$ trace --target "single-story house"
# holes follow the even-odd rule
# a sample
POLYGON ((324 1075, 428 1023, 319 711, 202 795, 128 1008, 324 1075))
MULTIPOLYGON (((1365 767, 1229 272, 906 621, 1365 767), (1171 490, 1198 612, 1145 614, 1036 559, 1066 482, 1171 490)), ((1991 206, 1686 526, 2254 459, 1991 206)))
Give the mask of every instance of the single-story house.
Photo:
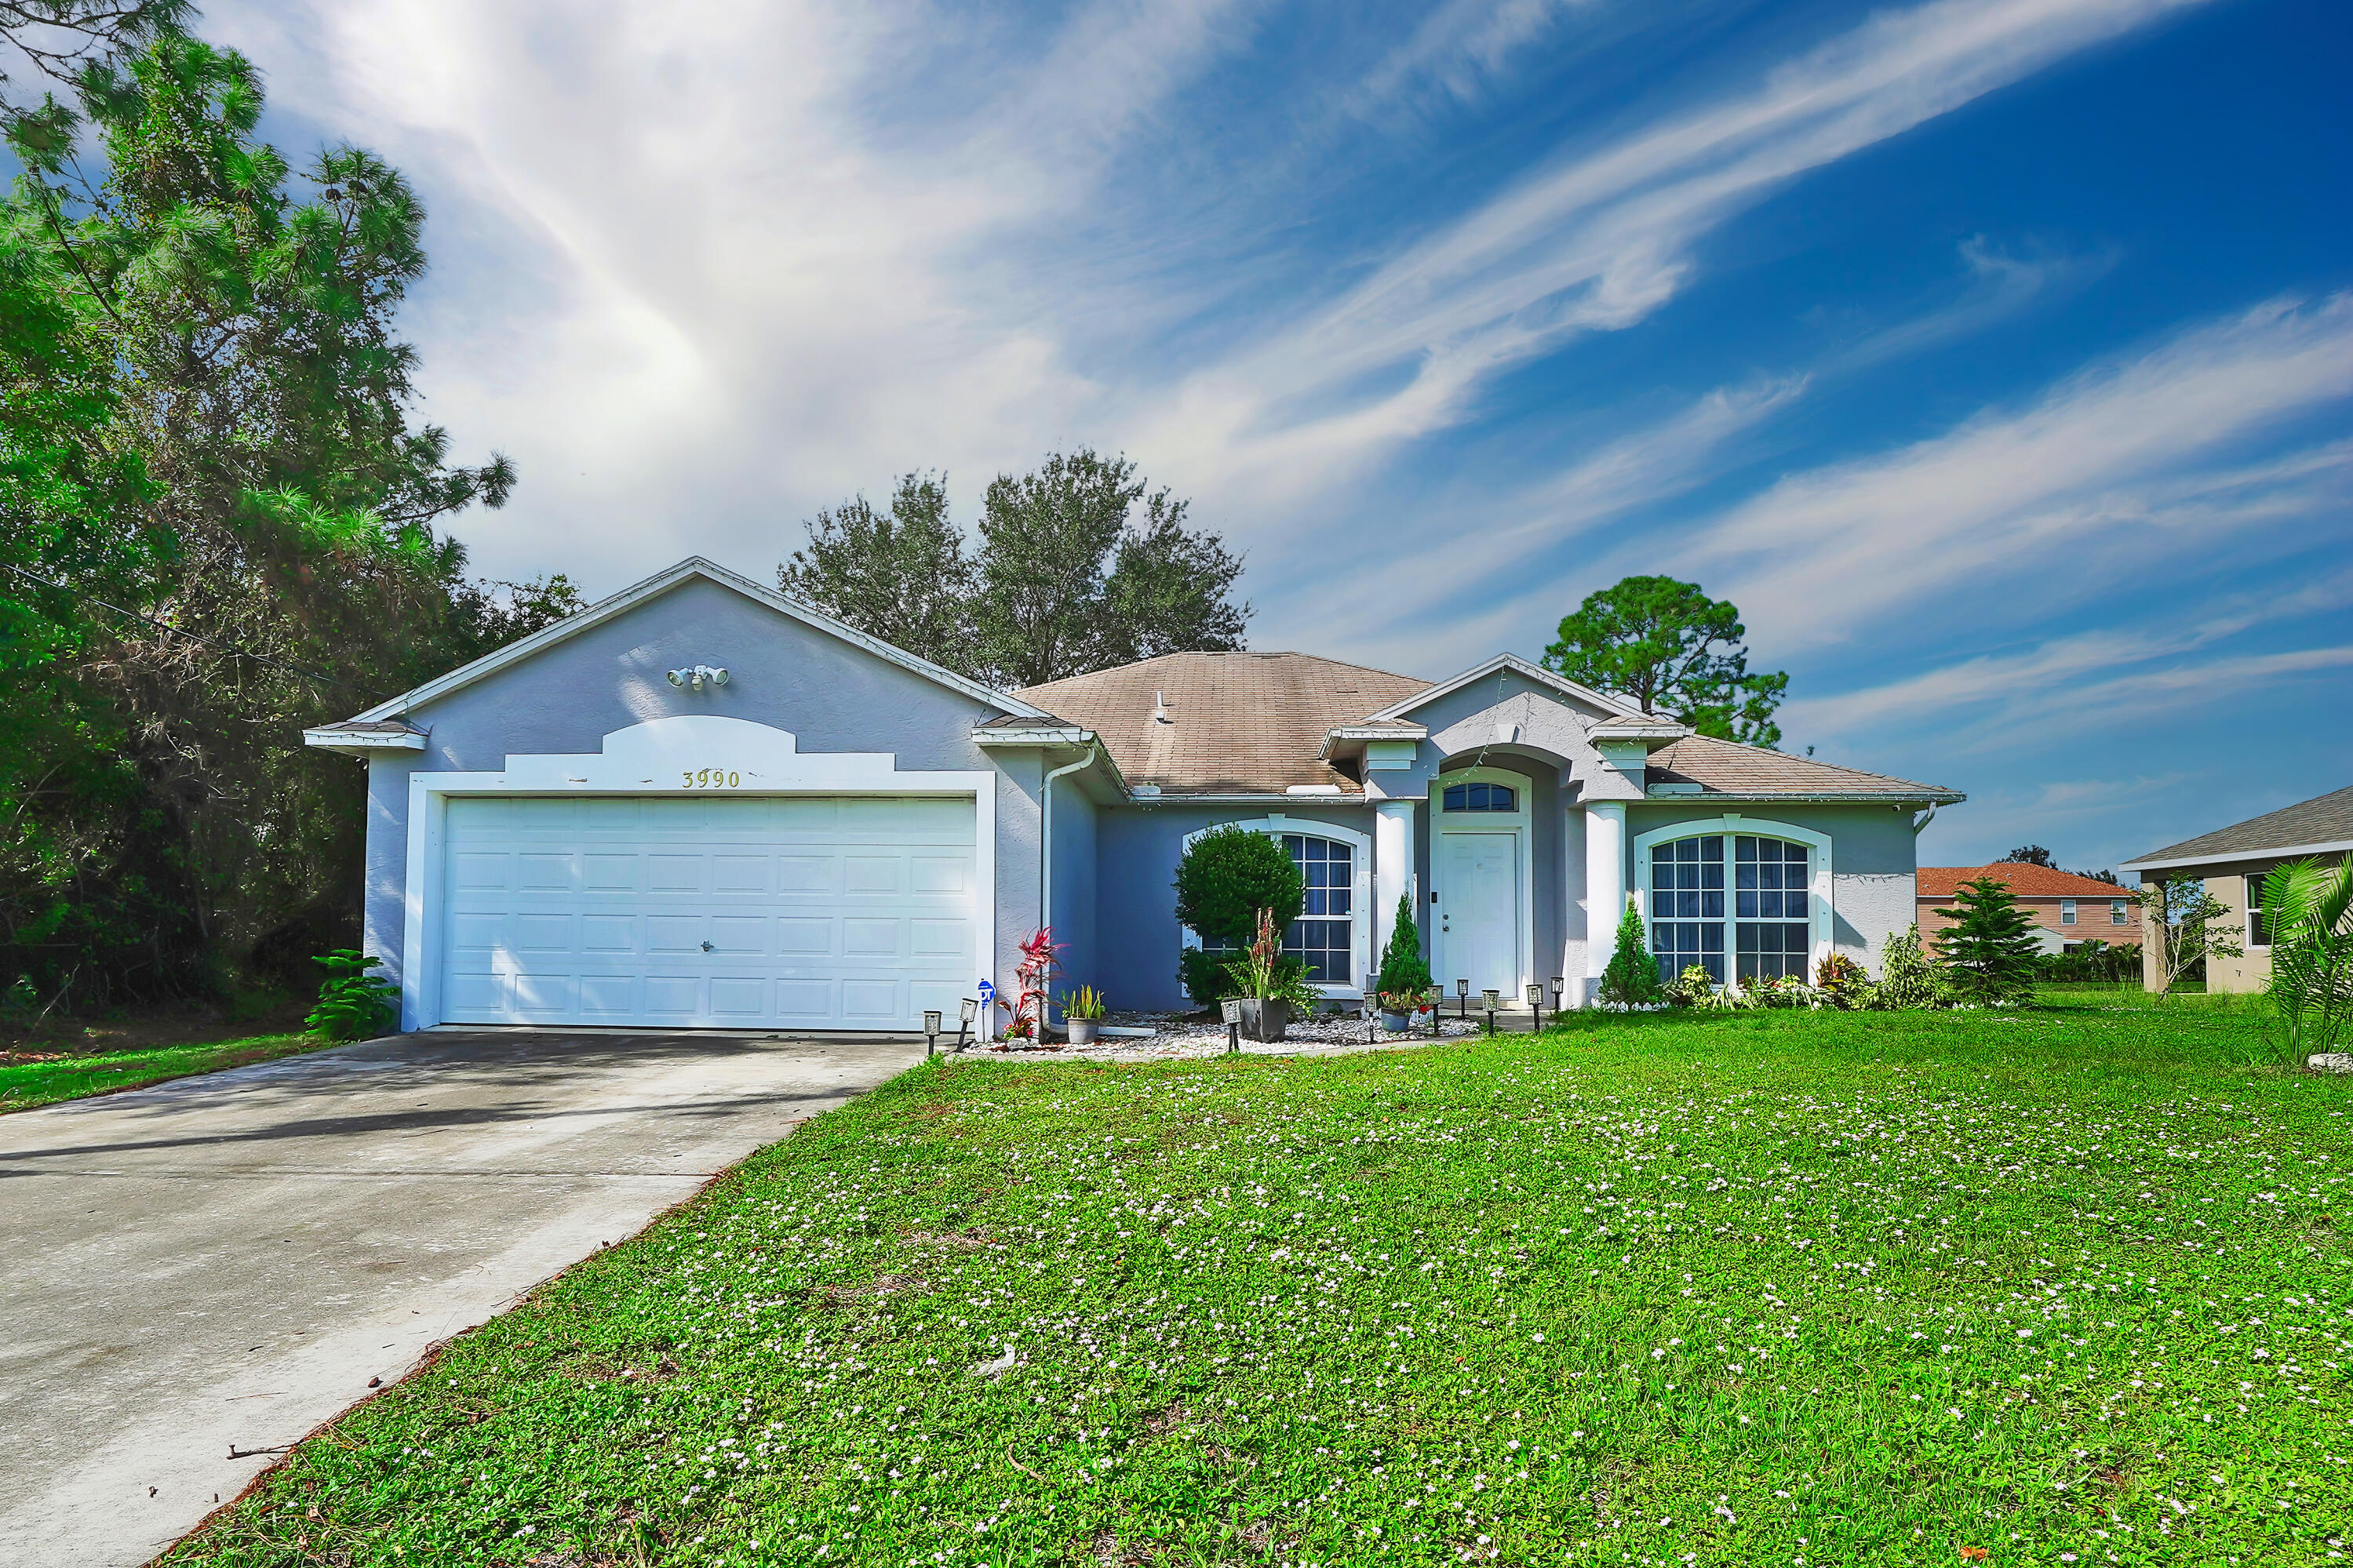
POLYGON ((994 691, 712 563, 691 558, 514 644, 304 739, 369 765, 364 940, 399 982, 405 1028, 452 1024, 906 1030, 990 983, 1010 987, 1021 939, 1051 927, 1068 983, 1099 986, 1115 1009, 1181 1006, 1173 872, 1187 843, 1213 826, 1236 823, 1278 838, 1305 870, 1310 903, 1288 940, 1335 1003, 1360 1000, 1400 898, 1410 899, 1438 976, 1510 994, 1561 975, 1568 1006, 1588 1001, 1630 893, 1639 900, 1662 971, 1698 962, 1723 977, 1807 973, 1834 950, 1875 967, 1884 941, 1913 920, 1915 831, 1954 791, 1708 738, 1506 654, 1438 683, 1296 653, 1181 653, 1018 691, 994 691))
MULTIPOLYGON (((2261 905, 2263 876, 2281 863, 2307 858, 2340 859, 2353 854, 2353 785, 2150 852, 2119 868, 2138 873, 2144 885, 2164 879, 2201 879, 2207 892, 2230 911, 2220 920, 2240 928, 2241 956, 2209 957, 2206 967, 2208 990, 2246 993, 2261 990, 2270 976, 2270 935, 2261 905)), ((2144 984, 2153 991, 2162 984, 2155 944, 2144 944, 2144 984)))
POLYGON ((2140 927, 2130 902, 2131 890, 2094 878, 2032 864, 2005 862, 1978 867, 1920 868, 1916 874, 1917 916, 1924 942, 1956 922, 1936 912, 1938 909, 1954 907, 1953 897, 1960 883, 1989 876, 2010 888, 2018 908, 2033 922, 2042 952, 2057 954, 2094 940, 2113 944, 2138 942, 2140 927))

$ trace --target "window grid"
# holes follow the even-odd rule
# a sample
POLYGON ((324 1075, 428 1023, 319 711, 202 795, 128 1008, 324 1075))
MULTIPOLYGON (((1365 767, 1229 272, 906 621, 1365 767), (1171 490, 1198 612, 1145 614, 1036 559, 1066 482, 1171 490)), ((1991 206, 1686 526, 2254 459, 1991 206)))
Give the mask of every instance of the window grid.
POLYGON ((1282 951, 1305 962, 1307 978, 1314 983, 1345 985, 1353 983, 1353 907, 1354 848, 1346 843, 1308 835, 1288 834, 1282 837, 1283 847, 1302 873, 1304 893, 1302 916, 1287 928, 1282 951))
POLYGON ((1470 782, 1446 785, 1442 793, 1442 809, 1447 812, 1493 812, 1509 813, 1517 811, 1516 792, 1512 786, 1486 782, 1470 782))
POLYGON ((1730 908, 1725 902, 1726 836, 1700 835, 1653 845, 1651 851, 1651 946, 1662 981, 1672 982, 1689 966, 1699 964, 1720 984, 1726 980, 1727 922, 1734 974, 1743 980, 1787 976, 1807 979, 1811 951, 1810 849, 1802 844, 1760 836, 1731 835, 1733 870, 1730 908))
POLYGON ((2061 921, 2063 925, 2072 926, 2078 923, 2077 901, 2073 899, 2062 899, 2061 921))
POLYGON ((2113 927, 2126 924, 2126 900, 2110 900, 2109 908, 2109 922, 2113 927))

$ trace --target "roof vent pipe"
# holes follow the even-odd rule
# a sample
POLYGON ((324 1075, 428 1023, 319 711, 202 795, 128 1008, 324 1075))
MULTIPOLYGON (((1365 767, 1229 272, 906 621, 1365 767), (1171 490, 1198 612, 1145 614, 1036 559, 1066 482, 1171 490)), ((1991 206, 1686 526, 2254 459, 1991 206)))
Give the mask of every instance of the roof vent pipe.
POLYGON ((1153 717, 1155 721, 1163 724, 1172 722, 1165 703, 1165 695, 1161 690, 1155 690, 1155 706, 1153 717))

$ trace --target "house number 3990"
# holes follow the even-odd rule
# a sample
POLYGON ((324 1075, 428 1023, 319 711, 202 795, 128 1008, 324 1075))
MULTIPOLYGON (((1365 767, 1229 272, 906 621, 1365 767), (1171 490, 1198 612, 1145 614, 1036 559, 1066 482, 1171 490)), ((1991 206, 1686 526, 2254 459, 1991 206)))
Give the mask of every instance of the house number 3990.
POLYGON ((705 768, 692 771, 682 771, 682 788, 740 787, 740 773, 721 768, 705 768))

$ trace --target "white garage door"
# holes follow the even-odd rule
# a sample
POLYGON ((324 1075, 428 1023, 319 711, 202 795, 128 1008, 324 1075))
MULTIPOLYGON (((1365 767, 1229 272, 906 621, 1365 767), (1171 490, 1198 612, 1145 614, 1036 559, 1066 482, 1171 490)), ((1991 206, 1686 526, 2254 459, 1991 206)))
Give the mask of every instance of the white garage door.
POLYGON ((954 1013, 978 976, 973 801, 966 797, 695 797, 452 798, 447 814, 441 1016, 448 1023, 913 1030, 927 1007, 954 1013))

